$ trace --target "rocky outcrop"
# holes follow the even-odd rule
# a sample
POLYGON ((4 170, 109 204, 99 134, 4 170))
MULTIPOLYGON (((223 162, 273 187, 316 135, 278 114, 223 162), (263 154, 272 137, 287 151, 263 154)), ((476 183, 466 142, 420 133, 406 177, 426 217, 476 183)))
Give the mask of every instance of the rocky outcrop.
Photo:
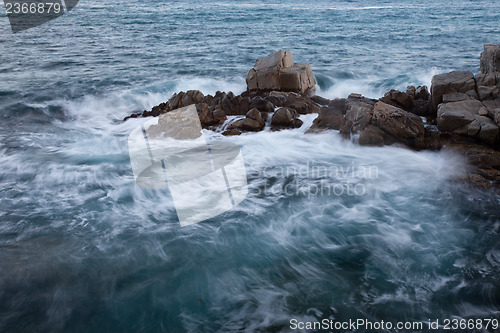
POLYGON ((257 61, 247 76, 248 90, 240 95, 217 91, 214 96, 204 95, 199 91, 191 90, 175 94, 166 102, 140 113, 135 113, 125 118, 156 116, 194 103, 203 128, 218 130, 224 128, 223 135, 239 135, 245 132, 256 132, 264 129, 269 116, 272 131, 297 128, 303 124, 299 117, 304 114, 317 113, 318 115, 306 133, 316 133, 326 130, 338 130, 346 138, 352 138, 361 145, 374 146, 401 144, 414 149, 448 149, 462 154, 470 162, 465 180, 478 186, 488 187, 493 184, 500 188, 500 56, 500 44, 486 44, 481 57, 481 73, 475 75, 466 71, 456 71, 433 76, 430 94, 426 86, 408 86, 406 91, 391 90, 378 100, 367 98, 359 94, 350 94, 348 98, 331 100, 320 96, 309 97, 309 93, 315 82, 309 65, 294 65, 291 51, 279 51, 257 61), (228 122, 228 115, 233 117, 228 122))
POLYGON ((307 92, 312 90, 316 84, 316 81, 309 64, 294 64, 292 52, 288 50, 280 50, 265 57, 257 60, 253 68, 248 72, 246 80, 248 91, 267 91, 271 90, 280 91, 307 92))
POLYGON ((297 111, 293 109, 285 107, 282 107, 275 111, 272 117, 271 122, 271 130, 275 131, 284 129, 297 128, 302 126, 303 122, 299 118, 297 111))

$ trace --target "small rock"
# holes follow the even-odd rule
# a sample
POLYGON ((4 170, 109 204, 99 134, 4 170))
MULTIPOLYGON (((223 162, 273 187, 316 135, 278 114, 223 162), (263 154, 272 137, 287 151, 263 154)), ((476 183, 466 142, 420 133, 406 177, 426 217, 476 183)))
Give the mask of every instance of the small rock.
POLYGON ((221 135, 228 136, 241 135, 242 133, 241 131, 234 128, 230 128, 232 129, 228 129, 221 133, 223 134, 221 135))
POLYGON ((303 122, 298 118, 298 113, 294 109, 283 107, 275 111, 271 120, 271 128, 273 131, 276 130, 291 128, 297 128, 301 126, 303 122))

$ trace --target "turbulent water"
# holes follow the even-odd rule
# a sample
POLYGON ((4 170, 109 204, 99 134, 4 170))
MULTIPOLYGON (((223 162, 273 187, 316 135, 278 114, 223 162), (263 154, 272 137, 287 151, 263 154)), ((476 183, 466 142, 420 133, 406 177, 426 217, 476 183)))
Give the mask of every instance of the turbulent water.
POLYGON ((431 75, 455 69, 479 72, 479 56, 483 43, 499 41, 500 1, 317 1, 311 5, 303 1, 153 1, 82 1, 64 17, 18 34, 12 34, 3 10, 0 23, 0 332, 289 332, 291 319, 306 321, 359 319, 426 322, 437 319, 500 318, 500 197, 450 182, 464 165, 458 157, 443 153, 415 152, 395 147, 365 148, 342 140, 336 131, 315 135, 303 134, 314 118, 305 116, 302 128, 280 132, 266 131, 229 138, 206 131, 208 140, 225 140, 241 145, 248 175, 249 195, 238 207, 208 221, 181 228, 169 190, 144 190, 135 185, 126 139, 142 120, 119 121, 133 111, 148 109, 181 90, 198 89, 211 94, 218 90, 241 92, 245 89, 244 77, 256 59, 279 49, 292 49, 296 62, 310 62, 319 84, 318 94, 331 98, 347 96, 351 91, 378 98, 390 88, 405 89, 407 85, 430 84, 431 75))

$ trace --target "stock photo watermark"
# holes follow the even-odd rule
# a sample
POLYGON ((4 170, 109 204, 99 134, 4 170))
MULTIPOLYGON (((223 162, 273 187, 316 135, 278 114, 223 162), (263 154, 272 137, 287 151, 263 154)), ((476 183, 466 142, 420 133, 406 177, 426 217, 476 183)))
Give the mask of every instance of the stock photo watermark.
POLYGON ((310 199, 319 196, 362 196, 366 194, 367 190, 367 183, 371 181, 379 178, 379 170, 377 166, 373 165, 360 165, 353 162, 345 164, 319 164, 314 161, 308 161, 298 166, 281 166, 263 167, 249 166, 250 171, 249 173, 252 178, 261 180, 257 186, 251 187, 251 193, 260 196, 304 196, 310 199))
POLYGON ((29 0, 3 0, 5 8, 13 33, 17 33, 40 25, 55 19, 65 14, 74 8, 77 4, 79 0, 49 0, 45 1, 29 0))

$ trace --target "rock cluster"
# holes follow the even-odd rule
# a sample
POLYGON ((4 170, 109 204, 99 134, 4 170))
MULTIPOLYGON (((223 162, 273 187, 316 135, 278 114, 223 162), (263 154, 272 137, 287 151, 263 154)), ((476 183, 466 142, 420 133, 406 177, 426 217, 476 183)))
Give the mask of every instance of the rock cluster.
POLYGON ((244 132, 260 132, 269 124, 272 131, 301 127, 303 123, 299 118, 301 114, 317 113, 317 117, 306 133, 316 133, 326 130, 339 130, 344 137, 353 139, 361 145, 378 146, 397 144, 416 149, 448 149, 458 152, 467 158, 471 167, 465 178, 470 182, 483 187, 500 186, 500 44, 486 44, 481 55, 481 74, 475 74, 465 71, 455 71, 433 76, 430 93, 426 86, 408 86, 405 92, 392 89, 379 99, 370 99, 358 94, 351 94, 347 98, 330 100, 323 97, 309 95, 316 82, 309 65, 293 65, 293 57, 290 51, 279 51, 257 61, 247 76, 247 91, 237 96, 232 93, 218 92, 213 96, 194 90, 174 94, 168 101, 141 113, 136 113, 126 118, 154 116, 192 104, 196 105, 201 124, 205 128, 223 131, 223 135, 238 135, 244 132), (237 116, 228 123, 228 116, 237 116))

